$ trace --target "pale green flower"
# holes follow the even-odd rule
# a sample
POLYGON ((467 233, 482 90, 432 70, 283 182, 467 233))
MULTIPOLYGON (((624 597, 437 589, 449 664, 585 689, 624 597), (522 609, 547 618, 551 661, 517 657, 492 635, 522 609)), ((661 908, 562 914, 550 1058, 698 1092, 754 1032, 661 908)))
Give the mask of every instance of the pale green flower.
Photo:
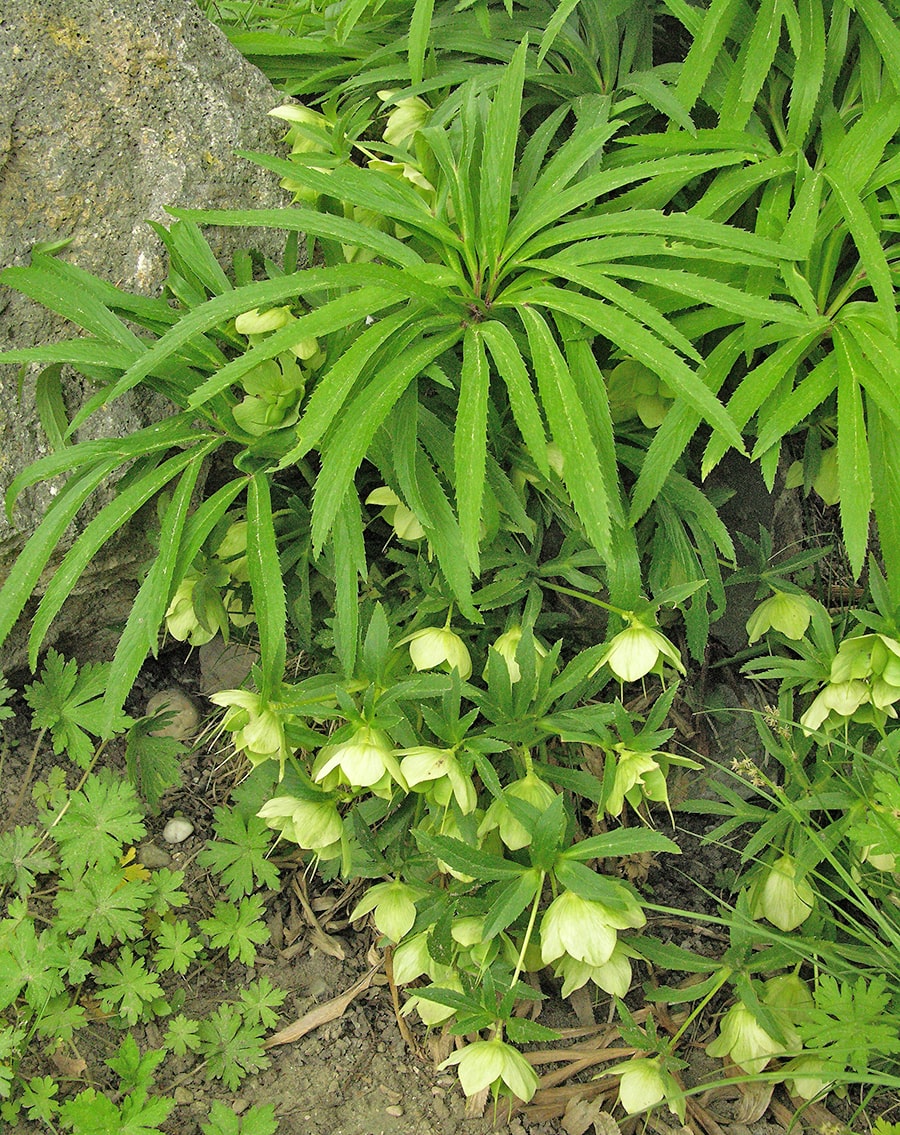
POLYGON ((392 881, 374 885, 368 890, 350 915, 351 923, 373 911, 373 920, 379 931, 394 942, 399 942, 411 929, 416 917, 415 900, 424 894, 421 890, 399 881, 392 881))
POLYGON ((435 192, 435 188, 418 167, 411 162, 397 162, 378 159, 370 159, 367 164, 370 169, 384 173, 399 180, 408 182, 419 191, 420 195, 428 199, 432 198, 435 192))
MULTIPOLYGON (((432 110, 421 98, 411 97, 398 100, 389 115, 383 133, 383 139, 390 146, 402 146, 410 140, 418 130, 426 124, 432 110)), ((388 90, 377 91, 378 97, 385 102, 391 101, 395 92, 388 90)))
POLYGON ((342 781, 354 787, 373 788, 381 783, 386 776, 393 779, 405 790, 406 786, 390 741, 386 734, 370 726, 360 726, 349 739, 341 743, 327 746, 320 750, 313 767, 313 779, 321 784, 332 771, 338 770, 342 781))
MULTIPOLYGON (((514 684, 521 679, 521 670, 516 658, 516 652, 523 633, 521 626, 514 626, 499 636, 489 648, 498 652, 506 663, 510 677, 510 682, 514 684)), ((547 656, 546 650, 535 638, 534 647, 539 660, 547 656)), ((482 676, 487 677, 487 666, 482 676)))
POLYGON ((824 725, 826 729, 842 723, 832 718, 832 713, 839 719, 845 720, 850 718, 865 704, 869 703, 871 699, 870 687, 863 680, 851 680, 838 683, 829 682, 822 689, 800 719, 800 725, 807 734, 818 729, 824 725))
POLYGON ((602 967, 610 961, 616 946, 618 930, 644 926, 646 919, 636 901, 623 912, 612 910, 600 902, 584 899, 571 891, 564 891, 549 906, 543 916, 540 930, 542 958, 546 965, 566 955, 595 967, 602 967))
POLYGON ((281 832, 283 836, 301 847, 318 852, 331 848, 340 842, 343 829, 342 821, 335 805, 329 800, 314 801, 285 795, 273 797, 262 806, 257 815, 265 821, 268 827, 281 832))
POLYGON ((259 694, 241 689, 233 689, 212 694, 210 700, 215 704, 229 708, 222 723, 224 729, 232 733, 232 741, 236 749, 243 752, 254 767, 270 759, 279 759, 283 771, 284 762, 290 750, 285 740, 284 719, 259 694))
POLYGON ((428 949, 429 932, 425 930, 400 943, 394 951, 392 963, 394 981, 397 986, 403 986, 426 974, 434 980, 435 963, 428 949))
POLYGON ((199 580, 195 575, 183 579, 176 590, 165 616, 167 632, 175 639, 188 642, 191 646, 202 646, 209 642, 221 631, 227 631, 227 617, 224 627, 210 622, 209 627, 204 627, 197 615, 194 606, 194 591, 199 580))
POLYGON ((667 660, 683 675, 685 671, 678 651, 661 633, 637 620, 633 620, 630 626, 616 635, 607 646, 594 671, 607 664, 614 675, 622 682, 638 681, 654 670, 661 669, 663 660, 667 660))
POLYGON ((507 797, 515 797, 533 806, 539 813, 543 813, 554 801, 558 794, 544 781, 533 772, 529 772, 526 776, 509 784, 504 790, 503 795, 493 800, 487 810, 478 830, 479 838, 495 828, 499 828, 500 837, 506 847, 512 850, 518 850, 531 844, 532 834, 513 814, 506 801, 507 797))
POLYGON ((400 1012, 405 1016, 415 1010, 425 1026, 432 1027, 444 1023, 454 1016, 455 1009, 420 995, 428 991, 438 989, 462 993, 463 989, 459 976, 448 969, 438 975, 432 983, 419 989, 418 993, 409 997, 400 1012))
POLYGON ((401 772, 408 787, 414 791, 427 793, 441 808, 449 805, 451 796, 455 798, 463 814, 470 814, 477 806, 477 793, 470 777, 464 774, 458 761, 452 750, 426 746, 419 746, 399 751, 403 758, 400 764, 401 772))
POLYGON ((389 487, 381 487, 372 491, 367 497, 365 503, 384 506, 380 514, 394 530, 396 536, 401 540, 416 541, 425 536, 425 531, 418 519, 415 515, 389 487))
POLYGON ((398 645, 408 644, 411 661, 417 671, 427 670, 442 667, 451 670, 456 667, 462 680, 468 679, 472 672, 471 658, 463 640, 448 628, 428 627, 415 632, 401 640, 398 645))
POLYGON ((240 583, 249 581, 249 572, 247 564, 247 534, 248 524, 246 520, 240 520, 232 523, 228 528, 216 551, 216 557, 224 562, 227 570, 233 581, 240 583))
POLYGON ((539 1081, 533 1067, 519 1051, 497 1039, 486 1041, 477 1041, 454 1053, 438 1067, 440 1071, 456 1063, 461 1084, 466 1095, 471 1097, 489 1086, 499 1087, 504 1084, 514 1096, 525 1102, 529 1101, 537 1089, 539 1081))
POLYGON ((795 1033, 789 1038, 796 1043, 778 1042, 758 1023, 750 1010, 739 1001, 726 1014, 720 1023, 720 1035, 705 1048, 708 1055, 714 1057, 730 1056, 733 1062, 749 1074, 754 1075, 762 1071, 773 1057, 782 1055, 801 1045, 795 1033))
POLYGON ((808 1100, 814 1099, 825 1094, 834 1084, 833 1076, 829 1077, 830 1066, 816 1055, 805 1055, 790 1061, 781 1069, 788 1092, 793 1096, 808 1100))
POLYGON ((750 914, 753 919, 764 918, 784 932, 794 930, 809 917, 815 904, 815 895, 809 883, 804 879, 797 880, 797 864, 791 857, 785 854, 775 861, 764 876, 757 881, 752 890, 750 901, 750 914))
POLYGON ((634 807, 644 798, 658 802, 668 803, 667 789, 665 776, 659 764, 654 758, 655 754, 635 751, 628 749, 621 743, 614 747, 617 754, 617 765, 612 787, 605 806, 607 812, 613 816, 619 816, 623 809, 626 797, 634 807), (637 795, 633 792, 638 789, 637 795))
POLYGON ((753 644, 771 629, 779 632, 793 640, 802 639, 812 618, 812 609, 809 601, 798 595, 775 590, 774 594, 760 604, 751 615, 746 624, 749 644, 753 644))
POLYGON ((557 977, 564 978, 561 994, 564 999, 590 981, 611 995, 622 998, 630 990, 632 979, 632 970, 629 958, 618 940, 607 962, 600 966, 594 966, 582 961, 577 960, 566 954, 556 964, 554 972, 557 977))
POLYGON ((666 1086, 661 1073, 659 1058, 637 1058, 618 1066, 611 1070, 620 1076, 619 1093, 619 1101, 626 1112, 631 1115, 649 1109, 664 1099, 666 1094, 666 1086))

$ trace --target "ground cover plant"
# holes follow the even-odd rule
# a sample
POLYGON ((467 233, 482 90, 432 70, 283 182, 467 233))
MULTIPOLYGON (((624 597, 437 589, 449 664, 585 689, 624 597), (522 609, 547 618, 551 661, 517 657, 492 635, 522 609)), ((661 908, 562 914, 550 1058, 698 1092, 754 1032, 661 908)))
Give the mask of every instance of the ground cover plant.
MULTIPOLYGON (((372 881, 350 917, 372 919, 409 1015, 464 1040, 447 1057, 466 1091, 532 1099, 539 1077, 520 1047, 556 1038, 537 1018, 540 972, 559 979, 564 997, 589 984, 614 998, 632 1059, 611 1068, 627 1115, 661 1105, 686 1121, 683 1039, 712 1029, 705 1048, 733 1078, 784 1084, 795 1102, 845 1089, 896 1088, 900 983, 894 870, 899 852, 895 704, 900 698, 900 366, 896 307, 900 37, 891 3, 788 0, 594 4, 345 3, 332 6, 219 4, 210 13, 293 100, 273 112, 287 127, 283 154, 252 154, 294 197, 282 210, 180 211, 159 235, 169 252, 169 279, 159 300, 133 296, 45 252, 0 278, 80 326, 80 337, 0 356, 5 363, 46 364, 36 394, 52 451, 12 481, 6 507, 42 479, 66 479, 0 591, 0 641, 10 634, 82 504, 120 473, 114 496, 77 534, 36 605, 29 635, 34 723, 87 774, 75 792, 46 789, 44 826, 5 833, 0 866, 8 904, 0 945, 6 983, 4 1108, 79 1131, 110 1109, 142 1131, 166 1121, 167 1100, 149 1094, 157 1055, 123 1046, 113 1070, 124 1077, 119 1100, 81 1093, 58 1102, 47 1078, 16 1078, 24 1046, 80 1027, 78 988, 90 978, 100 1003, 125 1025, 171 1009, 158 976, 181 973, 207 948, 251 960, 259 940, 260 888, 278 886, 266 841, 300 848, 322 877, 372 881), (768 764, 739 759, 733 771, 756 789, 687 805, 723 816, 714 839, 744 833, 734 902, 719 916, 731 939, 725 956, 709 960, 645 934, 649 901, 625 875, 632 856, 679 854, 666 825, 671 781, 701 767, 672 737, 679 676, 703 666, 733 583, 756 583, 759 603, 747 626, 746 672, 766 684, 773 706, 758 725, 768 764), (198 647, 220 636, 252 644, 256 661, 245 687, 214 692, 221 734, 250 775, 206 857, 227 895, 196 928, 177 914, 178 882, 122 862, 142 823, 137 796, 112 797, 95 746, 126 733, 133 785, 151 809, 178 780, 178 755, 122 710, 135 678, 166 636, 198 647), (742 570, 720 506, 742 486, 705 480, 732 449, 756 462, 769 489, 786 482, 838 508, 838 539, 859 604, 837 610, 817 582, 820 547, 776 548, 766 532, 742 570), (80 668, 42 647, 65 598, 102 545, 137 515, 155 521, 146 574, 109 666, 80 668), (171 416, 125 439, 77 441, 91 415, 141 382, 172 401, 171 416), (245 251, 220 266, 202 235, 205 225, 259 226, 286 234, 280 263, 245 251), (35 878, 57 878, 40 979, 25 973, 17 941, 35 930, 35 878), (96 393, 68 420, 60 392, 61 363, 87 377, 96 393), (695 974, 688 985, 638 986, 647 969, 695 974), (633 1012, 642 999, 677 1010, 657 1018, 633 1012), (96 913, 78 925, 88 887, 96 913)), ((229 1088, 259 1067, 270 990, 201 1024, 174 1017, 165 1044, 197 1049, 229 1088)))

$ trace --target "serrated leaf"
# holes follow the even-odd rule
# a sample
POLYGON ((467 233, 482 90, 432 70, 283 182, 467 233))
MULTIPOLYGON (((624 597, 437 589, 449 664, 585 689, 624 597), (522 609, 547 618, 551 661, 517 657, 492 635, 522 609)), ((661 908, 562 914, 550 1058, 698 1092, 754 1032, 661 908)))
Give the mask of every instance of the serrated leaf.
POLYGON ((487 419, 489 384, 489 374, 483 340, 476 326, 465 331, 459 398, 454 436, 455 476, 459 522, 467 559, 474 574, 479 575, 479 551, 481 533, 487 440, 487 419))

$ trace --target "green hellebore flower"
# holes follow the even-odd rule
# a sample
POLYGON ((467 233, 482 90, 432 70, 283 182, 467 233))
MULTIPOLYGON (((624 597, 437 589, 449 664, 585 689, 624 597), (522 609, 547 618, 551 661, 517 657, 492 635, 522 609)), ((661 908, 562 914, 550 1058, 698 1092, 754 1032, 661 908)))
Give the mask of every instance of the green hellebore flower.
POLYGON ((565 955, 556 963, 555 975, 564 979, 561 994, 564 999, 590 981, 606 992, 614 996, 623 998, 631 987, 632 977, 632 970, 629 959, 620 942, 617 941, 608 961, 604 965, 594 966, 565 955))
POLYGON ((445 974, 441 974, 434 982, 420 989, 407 1000, 400 1013, 405 1016, 416 1010, 423 1023, 429 1028, 445 1022, 454 1016, 457 1010, 421 995, 432 989, 450 990, 459 993, 464 993, 460 978, 454 972, 450 971, 445 974))
MULTIPOLYGON (((776 1040, 757 1022, 752 1013, 743 1003, 737 1002, 726 1014, 720 1024, 720 1035, 705 1048, 708 1055, 714 1057, 730 1056, 733 1062, 749 1074, 754 1075, 762 1071, 773 1057, 782 1055, 790 1051, 791 1046, 776 1040)), ((799 1048, 799 1040, 794 1033, 791 1039, 796 1039, 799 1048)))
POLYGON ((806 879, 797 880, 797 863, 786 853, 774 862, 765 876, 758 880, 752 891, 750 906, 751 917, 755 919, 764 918, 784 932, 794 930, 809 917, 815 904, 815 894, 806 879))
POLYGON ((681 674, 686 673, 679 652, 660 632, 633 618, 631 625, 613 638, 605 650, 593 672, 597 672, 604 664, 608 664, 614 676, 624 683, 639 680, 662 665, 662 660, 666 658, 681 674))
POLYGON ((503 795, 492 801, 478 829, 479 838, 495 828, 499 828, 500 838, 509 850, 518 850, 531 844, 532 834, 513 814, 506 802, 506 798, 511 796, 531 804, 538 812, 543 813, 556 799, 557 793, 544 781, 533 772, 529 772, 526 776, 509 784, 504 790, 503 795))
POLYGON ((605 966, 610 960, 617 944, 617 930, 642 927, 646 920, 636 901, 625 913, 612 910, 600 902, 584 899, 571 891, 564 891, 549 906, 543 916, 540 931, 542 959, 546 965, 566 955, 595 967, 605 966))
MULTIPOLYGON (((390 146, 402 146, 412 138, 416 132, 425 125, 431 113, 431 108, 420 97, 410 97, 396 101, 395 109, 390 112, 383 133, 383 139, 390 146)), ((376 93, 383 102, 392 101, 394 92, 389 90, 383 90, 376 93)))
POLYGON ((442 666, 449 670, 456 668, 459 672, 461 679, 466 680, 471 676, 472 670, 471 658, 463 640, 448 628, 430 627, 417 631, 401 640, 398 645, 408 644, 411 661, 417 671, 432 669, 442 666))
POLYGON ((625 359, 613 369, 608 378, 608 392, 612 422, 617 423, 627 421, 637 416, 646 428, 655 429, 661 424, 672 404, 674 395, 655 373, 635 359, 625 359))
POLYGON ((411 790, 429 793, 442 808, 447 806, 452 795, 464 814, 472 813, 477 805, 477 794, 471 779, 464 774, 452 750, 426 746, 419 746, 398 751, 403 757, 400 766, 405 782, 411 790))
POLYGON ((837 445, 822 452, 818 471, 812 481, 812 487, 827 506, 832 506, 840 502, 840 488, 837 445))
POLYGON ((339 769, 343 781, 354 787, 374 788, 387 774, 403 788, 407 787, 389 739, 382 731, 369 726, 360 726, 347 741, 324 747, 319 753, 313 767, 313 779, 319 784, 334 770, 339 769))
POLYGON ((654 1106, 665 1098, 667 1086, 662 1076, 659 1058, 635 1058, 611 1070, 620 1076, 619 1093, 619 1101, 626 1112, 630 1115, 644 1111, 654 1106))
POLYGON ((322 142, 315 136, 317 132, 331 133, 330 124, 324 115, 301 104, 286 104, 269 110, 269 115, 287 122, 291 125, 286 139, 291 145, 293 154, 323 150, 322 142))
POLYGON ((828 1078, 829 1066, 825 1061, 813 1055, 804 1055, 788 1062, 781 1070, 785 1077, 785 1085, 791 1096, 811 1100, 823 1095, 834 1085, 834 1078, 828 1078))
MULTIPOLYGON (((490 649, 497 651, 503 658, 507 665, 512 685, 521 679, 521 670, 516 658, 516 652, 522 637, 522 627, 514 626, 499 636, 491 646, 490 649)), ((539 660, 547 656, 546 650, 535 638, 534 647, 539 660)), ((487 674, 486 666, 483 676, 487 674)))
POLYGON ((426 199, 431 199, 435 192, 435 188, 416 165, 410 162, 396 162, 377 159, 370 159, 367 163, 369 168, 410 184, 426 199))
POLYGON ((283 836, 301 847, 314 851, 327 848, 340 841, 343 830, 343 823, 335 805, 328 800, 314 801, 286 795, 274 797, 267 801, 256 814, 266 822, 268 827, 281 832, 283 836))
POLYGON ((759 605, 747 621, 748 642, 752 645, 770 629, 780 632, 791 640, 802 640, 812 618, 812 612, 809 602, 800 596, 775 590, 774 594, 759 605))
POLYGON ((466 1096, 472 1096, 489 1086, 499 1087, 504 1084, 514 1096, 526 1103, 532 1098, 538 1086, 538 1077, 533 1067, 519 1051, 497 1039, 485 1041, 477 1041, 454 1053, 438 1067, 440 1071, 456 1063, 460 1081, 466 1096))
POLYGON ((864 705, 871 701, 871 692, 869 686, 862 680, 851 680, 838 683, 829 682, 822 689, 800 719, 800 724, 806 734, 819 729, 824 723, 825 729, 832 728, 841 723, 830 717, 834 714, 841 719, 851 718, 864 705))
POLYGON ((425 536, 425 531, 418 519, 415 515, 389 487, 381 487, 372 491, 367 497, 365 503, 384 506, 380 515, 393 529, 396 536, 401 540, 416 541, 425 536))
POLYGON ((429 931, 425 930, 399 944, 394 951, 392 964, 394 980, 397 986, 403 986, 426 974, 434 980, 435 963, 428 949, 429 931))
POLYGON ((619 816, 623 809, 626 797, 633 806, 639 805, 643 799, 668 803, 667 789, 665 776, 659 764, 653 757, 658 754, 638 752, 628 749, 622 744, 618 744, 614 747, 617 754, 617 767, 612 787, 605 808, 609 815, 619 816))
POLYGON ((229 708, 223 720, 223 728, 232 733, 232 742, 238 751, 242 751, 254 767, 270 759, 279 759, 283 773, 284 762, 289 752, 284 733, 284 720, 256 693, 239 688, 215 693, 210 698, 212 703, 229 708))
POLYGON ((416 917, 415 899, 423 896, 423 892, 399 881, 379 883, 369 889, 350 915, 350 921, 353 922, 374 910, 373 920, 379 931, 394 942, 399 942, 411 929, 416 917))
POLYGON ((261 312, 258 308, 238 315, 235 319, 235 329, 238 333, 248 335, 262 334, 284 327, 294 318, 288 305, 280 307, 274 307, 261 312))
POLYGON ((195 587, 199 581, 197 577, 186 577, 179 585, 166 612, 165 618, 167 631, 175 640, 188 642, 191 646, 201 646, 211 641, 219 631, 225 629, 211 623, 209 627, 204 627, 196 613, 193 600, 195 587))

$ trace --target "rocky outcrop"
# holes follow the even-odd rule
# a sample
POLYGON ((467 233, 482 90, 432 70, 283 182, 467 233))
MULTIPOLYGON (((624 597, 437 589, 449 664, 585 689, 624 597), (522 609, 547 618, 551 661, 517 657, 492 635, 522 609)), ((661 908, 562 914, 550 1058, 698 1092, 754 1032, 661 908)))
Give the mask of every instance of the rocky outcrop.
MULTIPOLYGON (((224 207, 268 206, 286 203, 272 175, 235 155, 235 149, 275 150, 281 129, 266 113, 283 100, 258 70, 248 64, 190 0, 4 0, 0 14, 0 266, 25 262, 35 242, 70 241, 59 256, 122 286, 149 294, 157 292, 166 272, 162 246, 145 220, 166 221, 165 206, 224 207)), ((20 398, 16 367, 0 367, 0 489, 47 448, 35 411, 28 375, 20 398)), ((22 296, 0 288, 0 351, 65 337, 73 330, 22 296)), ((22 496, 12 526, 0 515, 0 578, 47 506, 53 488, 45 485, 22 496)), ((141 427, 166 409, 138 391, 98 415, 83 436, 118 435, 141 427)), ((133 575, 145 551, 126 542, 97 564, 86 587, 95 598, 99 586, 109 590, 111 600, 123 576, 133 575)), ((84 394, 80 384, 72 378, 63 394, 71 409, 77 408, 84 394)), ((0 664, 8 667, 21 659, 21 642, 13 642, 0 655, 0 664)), ((75 601, 65 613, 59 630, 77 627, 83 615, 75 601)), ((241 238, 230 229, 221 233, 217 251, 224 253, 241 238)), ((275 239, 263 251, 279 255, 275 239)), ((90 620, 96 629, 96 604, 91 603, 90 620)))

